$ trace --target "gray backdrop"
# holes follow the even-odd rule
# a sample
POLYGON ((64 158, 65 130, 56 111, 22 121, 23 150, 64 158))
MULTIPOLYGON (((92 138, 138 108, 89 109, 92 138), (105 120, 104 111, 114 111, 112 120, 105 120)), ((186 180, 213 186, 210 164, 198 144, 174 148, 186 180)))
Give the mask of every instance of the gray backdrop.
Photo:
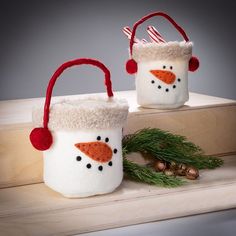
MULTIPOLYGON (((160 10, 168 12, 185 30, 195 44, 194 53, 201 59, 201 67, 198 72, 189 74, 190 90, 196 92, 212 95, 236 99, 235 56, 236 47, 235 40, 236 33, 235 20, 235 1, 210 1, 170 0, 160 1, 144 0, 108 1, 104 0, 94 1, 89 0, 83 1, 24 1, 8 1, 1 1, 0 16, 1 35, 0 40, 1 49, 0 58, 0 100, 44 96, 47 83, 51 75, 60 64, 68 60, 80 57, 93 57, 102 60, 111 70, 114 90, 125 90, 134 89, 134 77, 126 74, 124 68, 124 64, 128 57, 128 41, 121 31, 122 27, 126 25, 131 25, 142 16, 152 11, 160 10)), ((84 67, 67 70, 57 84, 54 95, 62 95, 104 91, 102 73, 96 69, 84 67)), ((144 30, 149 23, 157 26, 167 39, 172 40, 180 39, 180 37, 166 21, 160 18, 155 18, 146 24, 138 31, 139 37, 145 36, 144 30)))

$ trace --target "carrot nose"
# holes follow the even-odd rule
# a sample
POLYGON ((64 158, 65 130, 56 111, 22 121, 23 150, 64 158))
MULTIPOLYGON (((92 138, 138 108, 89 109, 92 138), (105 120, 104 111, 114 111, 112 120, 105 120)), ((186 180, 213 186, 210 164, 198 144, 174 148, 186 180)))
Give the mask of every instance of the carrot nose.
POLYGON ((74 145, 80 150, 80 151, 84 153, 89 157, 94 160, 100 162, 107 162, 111 160, 112 156, 112 150, 110 147, 110 146, 103 142, 88 142, 84 143, 78 143, 74 145))
POLYGON ((155 77, 164 82, 167 84, 171 84, 174 83, 174 82, 176 78, 175 74, 173 72, 165 70, 150 70, 150 71, 155 77))

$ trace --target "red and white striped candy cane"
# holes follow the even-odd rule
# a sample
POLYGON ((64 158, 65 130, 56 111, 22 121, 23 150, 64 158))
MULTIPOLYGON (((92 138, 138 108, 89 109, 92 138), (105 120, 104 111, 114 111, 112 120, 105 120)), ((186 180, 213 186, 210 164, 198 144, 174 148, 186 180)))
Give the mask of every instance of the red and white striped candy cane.
POLYGON ((151 40, 154 42, 159 43, 164 43, 166 42, 162 36, 154 26, 148 26, 147 29, 147 31, 151 40))
MULTIPOLYGON (((132 32, 130 28, 127 26, 123 28, 123 30, 124 34, 129 38, 127 39, 131 39, 132 32)), ((139 42, 146 43, 147 43, 147 40, 146 39, 142 39, 141 42, 139 39, 135 38, 134 41, 136 43, 141 43, 139 42)))

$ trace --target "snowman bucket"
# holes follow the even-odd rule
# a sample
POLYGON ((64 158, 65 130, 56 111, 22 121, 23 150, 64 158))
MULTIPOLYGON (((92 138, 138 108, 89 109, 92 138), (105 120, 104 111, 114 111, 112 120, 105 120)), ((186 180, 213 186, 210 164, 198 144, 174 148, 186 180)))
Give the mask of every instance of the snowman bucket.
POLYGON ((33 111, 33 122, 38 128, 33 129, 30 135, 30 140, 33 146, 37 149, 43 151, 44 161, 44 181, 47 186, 67 197, 84 197, 111 192, 119 186, 123 177, 122 138, 122 127, 126 120, 128 113, 128 105, 126 100, 118 99, 113 98, 112 86, 110 78, 110 71, 101 63, 93 59, 88 59, 82 58, 71 61, 65 63, 59 67, 50 80, 47 89, 44 107, 44 112, 38 108, 33 111), (78 99, 60 101, 50 106, 53 87, 56 81, 65 69, 73 66, 87 64, 95 66, 101 69, 105 75, 105 82, 108 98, 96 97, 86 97, 78 99))
MULTIPOLYGON (((137 102, 141 106, 149 108, 168 109, 181 107, 189 99, 188 84, 188 70, 195 71, 199 66, 199 62, 197 58, 192 56, 192 51, 193 43, 189 41, 189 39, 184 30, 168 15, 162 12, 155 12, 142 18, 134 24, 130 37, 130 55, 131 59, 127 61, 126 68, 127 72, 131 74, 137 73, 135 74, 136 80, 137 102), (161 39, 161 35, 157 35, 159 43, 153 42, 145 42, 137 40, 135 38, 137 27, 154 16, 161 16, 167 19, 183 37, 184 41, 180 42, 174 41, 167 42, 161 39)), ((153 36, 152 32, 148 32, 150 36, 153 36)), ((149 31, 153 29, 148 29, 149 31)))

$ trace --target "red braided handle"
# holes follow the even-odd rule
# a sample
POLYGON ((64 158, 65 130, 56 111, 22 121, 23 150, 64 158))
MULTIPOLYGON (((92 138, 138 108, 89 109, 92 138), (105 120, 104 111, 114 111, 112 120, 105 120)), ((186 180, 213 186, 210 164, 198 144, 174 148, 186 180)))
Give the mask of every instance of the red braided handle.
POLYGON ((112 88, 112 84, 110 78, 110 72, 105 65, 98 61, 94 59, 82 58, 78 59, 77 59, 70 61, 69 61, 61 65, 55 72, 51 78, 48 85, 46 93, 46 98, 44 106, 44 110, 43 125, 44 128, 48 128, 49 116, 49 110, 51 101, 52 91, 56 81, 63 72, 64 70, 68 68, 76 65, 80 65, 85 64, 95 66, 99 68, 104 72, 105 76, 105 83, 108 97, 112 97, 113 95, 112 88))
POLYGON ((134 24, 130 41, 130 52, 131 56, 133 52, 133 47, 135 35, 136 33, 137 27, 149 19, 155 16, 161 16, 167 19, 177 30, 183 37, 187 43, 189 40, 189 39, 185 32, 170 16, 165 13, 161 12, 155 12, 145 16, 138 21, 134 24))

